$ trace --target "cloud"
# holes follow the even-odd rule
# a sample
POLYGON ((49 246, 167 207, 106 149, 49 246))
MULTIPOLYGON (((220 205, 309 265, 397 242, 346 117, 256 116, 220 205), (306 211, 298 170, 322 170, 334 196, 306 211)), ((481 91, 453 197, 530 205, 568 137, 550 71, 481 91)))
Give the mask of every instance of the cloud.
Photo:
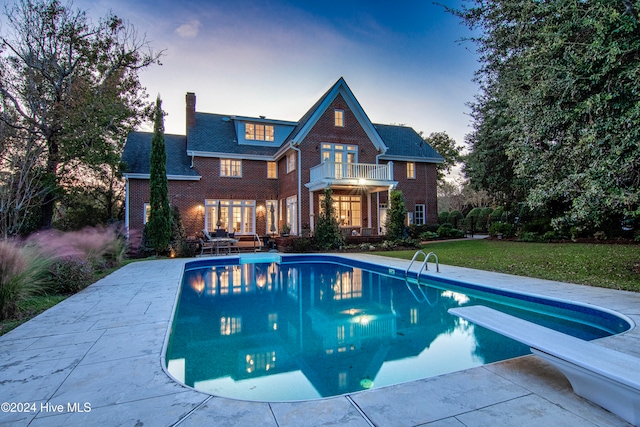
POLYGON ((178 27, 175 31, 180 37, 185 38, 194 38, 198 35, 201 25, 201 21, 194 19, 178 27))

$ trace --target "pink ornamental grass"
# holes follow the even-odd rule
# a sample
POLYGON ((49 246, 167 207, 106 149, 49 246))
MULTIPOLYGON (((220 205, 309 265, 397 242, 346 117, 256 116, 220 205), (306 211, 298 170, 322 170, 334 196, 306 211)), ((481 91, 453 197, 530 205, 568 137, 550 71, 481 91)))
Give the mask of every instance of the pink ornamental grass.
POLYGON ((0 320, 8 319, 15 316, 18 311, 18 303, 24 299, 44 291, 47 285, 47 270, 50 263, 50 258, 43 254, 39 248, 29 245, 23 246, 12 240, 2 240, 0 244, 0 320))
POLYGON ((107 228, 103 227, 88 227, 78 231, 62 232, 55 230, 49 230, 36 233, 29 238, 29 241, 35 243, 51 256, 55 258, 76 258, 85 259, 94 264, 99 264, 106 258, 113 260, 113 265, 117 265, 121 262, 125 252, 125 245, 122 239, 119 237, 116 229, 112 227, 107 228))

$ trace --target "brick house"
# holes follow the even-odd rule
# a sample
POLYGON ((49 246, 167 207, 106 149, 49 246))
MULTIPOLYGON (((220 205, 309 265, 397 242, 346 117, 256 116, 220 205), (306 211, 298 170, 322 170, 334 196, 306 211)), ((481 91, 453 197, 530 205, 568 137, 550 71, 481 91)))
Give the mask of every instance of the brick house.
MULTIPOLYGON (((396 188, 402 191, 408 212, 407 223, 423 224, 437 222, 436 165, 444 159, 411 128, 403 126, 374 124, 370 120, 344 80, 340 78, 297 122, 270 119, 196 112, 196 94, 186 93, 186 136, 165 134, 169 199, 171 204, 179 208, 188 235, 195 236, 204 228, 211 231, 222 228, 240 235, 256 235, 277 234, 287 224, 292 235, 301 235, 313 230, 315 216, 318 212, 325 188, 331 188, 339 222, 345 231, 376 235, 384 232, 384 222, 389 189, 396 188)), ((126 171, 126 224, 129 229, 142 230, 149 214, 149 162, 152 132, 132 132, 127 139, 123 155, 126 171)))

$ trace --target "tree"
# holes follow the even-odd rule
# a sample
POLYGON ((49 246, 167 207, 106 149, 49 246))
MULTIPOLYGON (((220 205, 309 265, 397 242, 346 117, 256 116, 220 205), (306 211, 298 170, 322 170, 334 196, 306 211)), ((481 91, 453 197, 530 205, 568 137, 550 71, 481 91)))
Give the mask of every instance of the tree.
POLYGON ((329 188, 325 188, 320 211, 317 216, 317 221, 314 230, 314 241, 316 246, 322 250, 334 249, 344 245, 345 239, 341 232, 339 224, 337 220, 332 197, 332 190, 329 188))
POLYGON ((445 132, 434 132, 425 137, 424 137, 420 131, 420 136, 444 158, 444 162, 436 164, 438 182, 444 178, 445 174, 450 172, 452 167, 456 165, 461 160, 462 146, 457 146, 456 141, 445 132))
POLYGON ((167 252, 172 234, 172 225, 171 214, 168 197, 168 185, 166 173, 166 157, 164 133, 164 113, 161 107, 161 100, 159 95, 156 101, 156 106, 154 112, 154 131, 151 142, 150 165, 150 215, 148 223, 146 224, 147 232, 147 236, 150 244, 157 254, 161 254, 167 252))
POLYGON ((94 25, 87 17, 85 12, 63 5, 57 0, 20 0, 5 10, 9 31, 0 34, 0 101, 3 106, 9 106, 15 114, 0 115, 5 124, 27 134, 42 150, 39 160, 44 168, 42 211, 42 227, 51 227, 54 214, 54 204, 65 186, 78 184, 64 179, 81 165, 91 169, 105 165, 117 171, 124 137, 137 123, 147 105, 144 101, 145 96, 138 79, 138 71, 156 62, 160 55, 153 52, 144 38, 139 38, 134 29, 112 13, 94 25))
POLYGON ((391 190, 389 196, 389 201, 390 203, 387 211, 386 232, 386 238, 389 240, 403 240, 405 237, 406 224, 405 226, 407 212, 402 191, 398 190, 391 190))
MULTIPOLYGON (((28 133, 8 126, 0 120, 0 237, 4 238, 28 231, 34 227, 36 208, 43 195, 43 168, 40 161, 41 147, 28 133)), ((8 114, 6 108, 3 114, 8 114)))
MULTIPOLYGON (((548 211, 556 228, 574 226, 580 229, 604 226, 608 223, 620 223, 621 218, 638 212, 640 204, 640 117, 640 24, 635 18, 636 10, 631 2, 595 0, 591 1, 549 1, 521 2, 479 0, 452 12, 480 34, 472 39, 477 44, 482 66, 475 77, 481 88, 481 95, 474 106, 475 131, 472 137, 474 149, 482 151, 469 162, 470 177, 490 177, 492 163, 507 158, 508 166, 499 175, 509 192, 525 189, 523 196, 531 209, 548 211), (524 183, 514 185, 510 172, 524 183)), ((486 189, 500 187, 500 182, 480 184, 486 189)))

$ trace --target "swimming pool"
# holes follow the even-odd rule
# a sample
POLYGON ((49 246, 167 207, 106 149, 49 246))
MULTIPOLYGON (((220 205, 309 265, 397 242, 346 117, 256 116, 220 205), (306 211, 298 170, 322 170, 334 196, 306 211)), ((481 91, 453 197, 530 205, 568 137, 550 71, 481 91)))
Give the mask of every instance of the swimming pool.
POLYGON ((447 280, 437 276, 422 276, 418 287, 415 274, 410 273, 407 281, 404 271, 336 256, 316 255, 271 255, 267 257, 210 259, 187 263, 165 356, 166 368, 175 379, 198 390, 219 396, 258 401, 295 401, 332 396, 424 378, 528 354, 528 347, 447 314, 449 308, 467 305, 483 304, 584 339, 593 339, 622 332, 630 327, 629 323, 613 313, 582 305, 447 280))

